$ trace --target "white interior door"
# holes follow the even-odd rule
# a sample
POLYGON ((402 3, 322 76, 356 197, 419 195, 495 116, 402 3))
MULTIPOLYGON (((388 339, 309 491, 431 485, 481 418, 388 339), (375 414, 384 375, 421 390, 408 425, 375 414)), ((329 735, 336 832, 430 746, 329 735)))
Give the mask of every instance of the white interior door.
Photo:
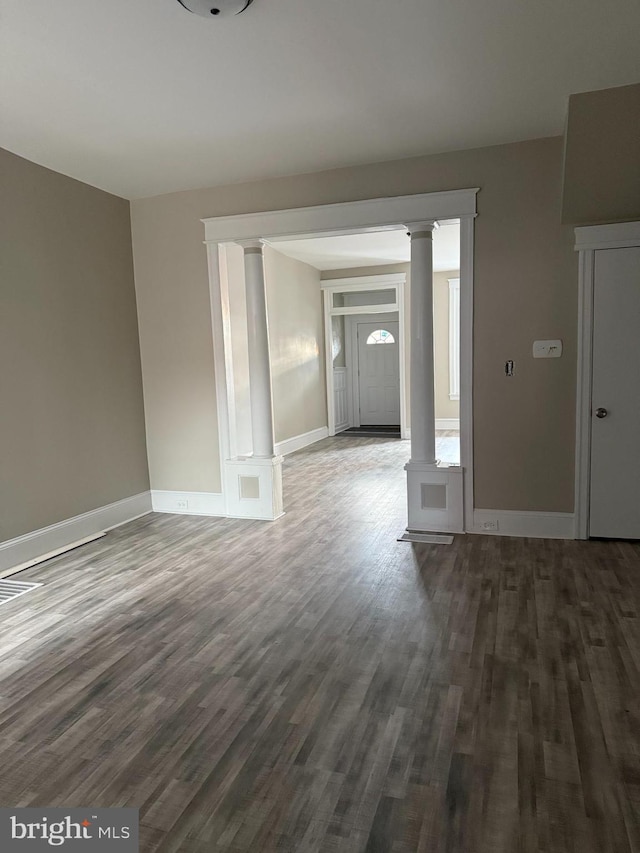
POLYGON ((599 250, 595 252, 592 405, 590 508, 589 535, 597 537, 640 539, 640 247, 599 250))
POLYGON ((361 425, 400 425, 399 334, 399 321, 386 321, 381 317, 380 322, 357 322, 359 408, 361 425))

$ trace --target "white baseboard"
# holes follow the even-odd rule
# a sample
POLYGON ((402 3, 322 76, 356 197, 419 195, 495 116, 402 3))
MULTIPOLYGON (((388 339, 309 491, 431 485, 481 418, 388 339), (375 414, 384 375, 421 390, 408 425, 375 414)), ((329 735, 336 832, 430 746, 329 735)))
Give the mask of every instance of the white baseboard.
POLYGON ((509 536, 558 539, 573 539, 575 535, 574 522, 574 517, 573 513, 536 512, 474 509, 473 528, 467 532, 509 536))
POLYGON ((458 418, 436 418, 435 423, 435 430, 460 430, 460 422, 458 418))
POLYGON ((151 495, 153 512, 221 517, 226 517, 226 508, 223 494, 219 493, 180 491, 152 490, 151 495))
POLYGON ((325 426, 297 436, 282 441, 275 444, 275 453, 279 456, 283 456, 308 446, 328 437, 329 434, 328 427, 325 426))
POLYGON ((95 538, 103 532, 133 520, 152 511, 150 492, 147 491, 31 532, 7 541, 0 543, 0 573, 9 569, 24 568, 41 560, 65 551, 72 547, 95 538))

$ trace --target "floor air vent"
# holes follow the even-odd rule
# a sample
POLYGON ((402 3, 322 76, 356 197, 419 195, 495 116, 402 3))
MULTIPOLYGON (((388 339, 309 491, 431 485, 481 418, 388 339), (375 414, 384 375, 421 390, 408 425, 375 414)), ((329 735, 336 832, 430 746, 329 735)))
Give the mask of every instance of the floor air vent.
POLYGON ((428 544, 453 544, 454 538, 452 535, 444 534, 436 534, 412 532, 408 531, 396 540, 400 542, 404 541, 408 542, 428 544))
POLYGON ((43 585, 39 583, 28 583, 4 579, 0 579, 0 605, 12 600, 43 585))

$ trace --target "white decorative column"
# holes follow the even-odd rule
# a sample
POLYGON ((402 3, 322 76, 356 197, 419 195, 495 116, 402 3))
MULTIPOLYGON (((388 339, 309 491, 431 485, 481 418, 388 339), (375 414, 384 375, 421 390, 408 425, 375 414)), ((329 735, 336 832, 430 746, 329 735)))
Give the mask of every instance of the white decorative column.
POLYGON ((439 226, 434 220, 409 225, 411 242, 411 284, 410 317, 411 340, 410 361, 411 462, 435 465, 435 383, 433 305, 433 232, 439 226))
POLYGON ((270 359, 263 250, 263 245, 260 240, 242 242, 244 255, 249 373, 250 379, 250 398, 253 447, 253 457, 272 458, 274 454, 274 440, 270 359))
POLYGON ((244 252, 247 328, 251 421, 253 452, 251 456, 228 460, 226 464, 227 485, 230 502, 230 515, 250 518, 275 519, 283 515, 282 470, 282 456, 275 456, 274 445, 271 374, 263 249, 263 242, 257 239, 240 242, 244 252))
POLYGON ((436 458, 435 431, 435 378, 433 310, 433 234, 439 225, 434 219, 407 225, 411 241, 410 337, 410 394, 411 458, 405 467, 407 473, 408 521, 406 538, 410 539, 412 533, 439 532, 462 532, 462 469, 458 466, 440 466, 436 458))

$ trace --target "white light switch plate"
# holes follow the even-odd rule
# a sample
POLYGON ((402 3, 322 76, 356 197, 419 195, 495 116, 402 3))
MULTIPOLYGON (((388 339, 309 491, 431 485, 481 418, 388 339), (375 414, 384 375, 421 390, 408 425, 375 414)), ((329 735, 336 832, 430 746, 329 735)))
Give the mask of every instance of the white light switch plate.
POLYGON ((534 341, 533 346, 533 358, 559 358, 562 354, 562 340, 544 340, 542 341, 534 341))

